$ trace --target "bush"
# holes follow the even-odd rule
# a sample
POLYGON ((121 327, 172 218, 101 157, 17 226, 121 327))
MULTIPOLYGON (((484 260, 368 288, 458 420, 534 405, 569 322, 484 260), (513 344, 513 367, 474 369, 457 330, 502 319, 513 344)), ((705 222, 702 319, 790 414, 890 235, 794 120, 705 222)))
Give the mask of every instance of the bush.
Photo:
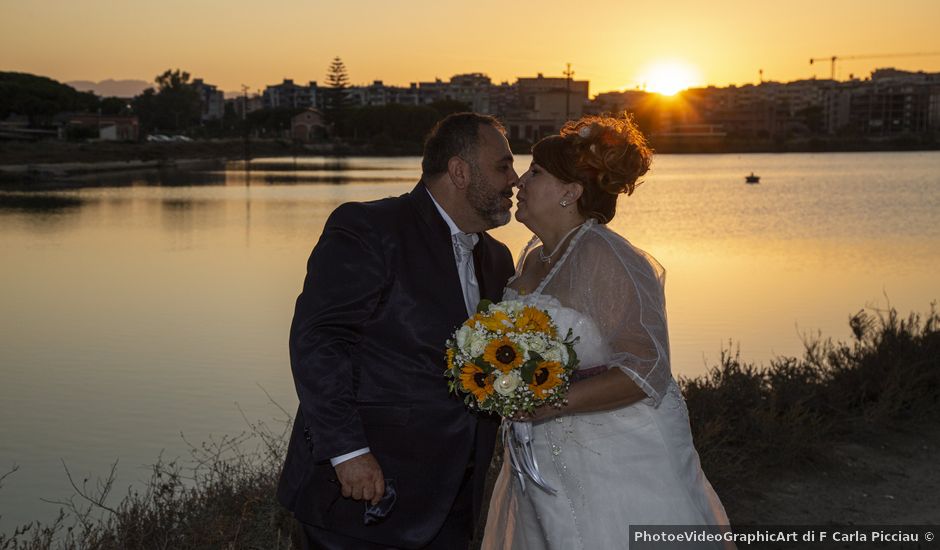
POLYGON ((703 376, 680 381, 687 401, 694 438, 705 470, 716 485, 762 475, 772 468, 796 468, 824 461, 827 444, 834 438, 880 428, 892 428, 902 423, 929 422, 940 417, 940 317, 933 306, 925 320, 913 313, 906 319, 900 318, 895 310, 858 313, 849 318, 854 340, 848 344, 819 339, 806 343, 803 358, 775 358, 765 368, 743 363, 738 356, 723 351, 719 364, 703 376))

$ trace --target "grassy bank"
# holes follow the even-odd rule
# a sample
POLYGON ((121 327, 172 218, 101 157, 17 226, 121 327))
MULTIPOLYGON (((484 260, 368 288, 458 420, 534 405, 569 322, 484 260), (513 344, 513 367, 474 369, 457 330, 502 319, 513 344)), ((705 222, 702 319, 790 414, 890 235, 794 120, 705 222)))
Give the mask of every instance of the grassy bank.
MULTIPOLYGON (((855 337, 846 343, 820 339, 807 343, 803 357, 779 357, 762 366, 744 362, 729 351, 703 376, 681 380, 695 439, 706 472, 723 499, 734 498, 736 487, 787 473, 825 469, 835 442, 858 440, 899 425, 912 426, 934 422, 940 417, 940 314, 932 307, 928 315, 899 316, 895 310, 859 312, 848 321, 855 337)), ((169 548, 290 548, 292 521, 273 499, 286 436, 280 425, 275 430, 258 423, 244 437, 211 442, 195 448, 188 463, 159 461, 145 490, 128 494, 118 505, 109 508, 104 498, 112 488, 107 480, 91 487, 74 482, 76 495, 62 503, 64 512, 56 523, 26 525, 12 535, 0 536, 0 549, 89 548, 113 549, 169 548)))

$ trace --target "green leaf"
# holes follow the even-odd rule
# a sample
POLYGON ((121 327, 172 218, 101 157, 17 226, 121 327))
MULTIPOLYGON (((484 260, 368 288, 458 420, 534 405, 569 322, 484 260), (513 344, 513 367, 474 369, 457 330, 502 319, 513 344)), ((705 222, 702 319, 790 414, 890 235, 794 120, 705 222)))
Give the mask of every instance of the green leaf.
POLYGON ((569 356, 568 365, 569 368, 574 369, 578 365, 579 359, 573 345, 566 345, 569 356))
POLYGON ((478 313, 486 313, 490 306, 494 303, 490 300, 484 298, 478 303, 476 311, 478 313))
POLYGON ((577 344, 580 340, 580 336, 573 336, 573 330, 569 328, 568 332, 563 342, 567 345, 573 345, 577 344))
POLYGON ((485 374, 490 374, 495 368, 488 363, 481 356, 473 359, 473 364, 479 367, 483 370, 485 374))
POLYGON ((531 359, 522 366, 521 370, 521 374, 522 378, 527 384, 531 384, 534 378, 534 373, 541 360, 531 359))

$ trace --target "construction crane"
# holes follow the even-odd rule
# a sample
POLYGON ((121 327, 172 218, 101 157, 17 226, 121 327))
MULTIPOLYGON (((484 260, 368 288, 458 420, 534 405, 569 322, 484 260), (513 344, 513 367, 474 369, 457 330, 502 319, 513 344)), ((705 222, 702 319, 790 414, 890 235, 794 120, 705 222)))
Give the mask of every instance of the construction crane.
POLYGON ((810 65, 822 61, 831 61, 831 79, 835 81, 836 69, 836 64, 837 60, 855 60, 864 59, 887 58, 912 57, 935 56, 940 56, 940 52, 919 52, 915 53, 884 54, 866 55, 836 56, 817 58, 811 58, 809 61, 810 65))

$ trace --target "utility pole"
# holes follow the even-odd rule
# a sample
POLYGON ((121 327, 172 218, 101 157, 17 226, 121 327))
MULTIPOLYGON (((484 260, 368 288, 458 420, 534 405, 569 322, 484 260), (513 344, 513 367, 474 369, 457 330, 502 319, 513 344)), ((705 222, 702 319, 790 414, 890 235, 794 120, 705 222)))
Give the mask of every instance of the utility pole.
MULTIPOLYGON (((248 94, 247 94, 249 87, 243 84, 241 86, 243 93, 243 99, 242 118, 244 129, 244 160, 247 174, 250 156, 249 145, 249 134, 250 132, 247 120, 248 98, 248 94)), ((247 186, 247 179, 246 184, 247 186)))
POLYGON ((567 69, 563 74, 566 76, 566 121, 570 120, 570 106, 571 84, 574 73, 571 69, 571 63, 566 63, 567 69))

